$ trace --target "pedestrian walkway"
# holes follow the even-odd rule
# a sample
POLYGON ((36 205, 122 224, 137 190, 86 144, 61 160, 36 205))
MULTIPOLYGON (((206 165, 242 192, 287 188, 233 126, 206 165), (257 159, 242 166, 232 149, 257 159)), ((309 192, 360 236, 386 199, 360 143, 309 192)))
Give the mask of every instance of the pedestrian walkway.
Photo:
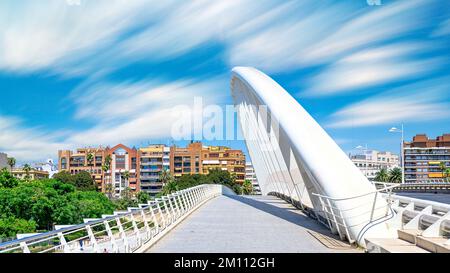
POLYGON ((290 253, 311 252, 361 252, 351 246, 341 247, 346 244, 341 242, 338 249, 329 242, 337 239, 327 229, 314 220, 305 215, 299 210, 279 198, 271 196, 233 196, 224 195, 215 198, 206 203, 182 222, 164 237, 150 248, 146 252, 181 253, 279 253, 286 252, 290 253))

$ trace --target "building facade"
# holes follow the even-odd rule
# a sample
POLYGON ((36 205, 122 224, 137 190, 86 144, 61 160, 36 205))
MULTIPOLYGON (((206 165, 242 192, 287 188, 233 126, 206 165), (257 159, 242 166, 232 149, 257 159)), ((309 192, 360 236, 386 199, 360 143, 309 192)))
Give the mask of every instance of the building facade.
POLYGON ((170 170, 170 148, 164 145, 150 145, 144 148, 140 148, 138 153, 139 157, 140 186, 140 190, 146 192, 151 196, 155 195, 161 191, 164 183, 160 179, 160 175, 163 170, 170 170))
POLYGON ((170 149, 170 171, 174 177, 179 177, 185 174, 203 174, 202 155, 203 146, 201 142, 194 142, 189 144, 184 148, 173 146, 170 149))
POLYGON ((106 148, 100 147, 95 148, 80 148, 75 151, 67 150, 60 150, 58 153, 58 169, 61 171, 65 171, 72 174, 76 174, 82 171, 90 173, 97 186, 97 188, 103 192, 105 192, 104 177, 104 172, 102 167, 105 162, 106 155, 107 153, 106 148), (92 154, 92 159, 93 160, 89 161, 89 154, 92 154))
POLYGON ((121 196, 123 191, 128 188, 132 192, 137 192, 140 190, 139 177, 139 171, 138 167, 139 163, 138 151, 134 148, 130 148, 122 144, 119 144, 111 148, 106 148, 106 156, 111 157, 111 162, 109 170, 105 173, 104 172, 105 179, 103 187, 103 191, 114 194, 112 195, 117 198, 121 196))
POLYGON ((202 148, 202 174, 208 174, 210 169, 218 169, 225 170, 236 176, 236 182, 242 185, 245 180, 245 155, 241 150, 237 150, 231 149, 227 147, 221 146, 211 146, 202 148))
POLYGON ((124 189, 128 188, 133 192, 146 191, 150 196, 154 196, 162 190, 163 183, 160 179, 161 172, 168 169, 175 178, 188 174, 208 174, 211 169, 219 169, 228 171, 235 175, 237 183, 242 184, 245 180, 245 156, 241 150, 237 150, 222 146, 203 146, 201 142, 192 142, 185 147, 169 146, 159 144, 151 145, 137 149, 120 144, 112 148, 80 148, 75 151, 63 150, 58 152, 59 161, 58 166, 59 171, 66 171, 72 174, 76 174, 82 171, 90 172, 100 191, 110 194, 114 197, 119 197, 124 189), (101 167, 105 165, 107 156, 111 159, 110 168, 106 171, 101 167), (93 158, 90 162, 87 157, 93 158))
POLYGON ((400 166, 399 161, 399 156, 390 152, 382 152, 374 150, 365 150, 361 154, 349 155, 352 161, 361 171, 369 180, 373 181, 377 173, 382 169, 390 170, 400 166))
POLYGON ((446 178, 445 171, 446 168, 450 168, 450 134, 444 134, 434 139, 430 139, 424 134, 418 134, 412 138, 412 142, 404 142, 403 147, 405 167, 405 183, 443 182, 446 178))
POLYGON ((261 191, 259 186, 254 168, 251 162, 246 162, 245 167, 245 180, 249 180, 252 184, 253 188, 253 193, 259 195, 261 194, 261 191))
POLYGON ((36 180, 45 179, 49 178, 49 173, 45 171, 33 169, 27 172, 21 168, 16 168, 18 169, 13 169, 11 173, 12 173, 13 176, 19 179, 23 179, 36 180))
POLYGON ((8 158, 6 153, 1 153, 0 151, 0 169, 8 167, 8 166, 7 162, 8 164, 7 158, 8 158))

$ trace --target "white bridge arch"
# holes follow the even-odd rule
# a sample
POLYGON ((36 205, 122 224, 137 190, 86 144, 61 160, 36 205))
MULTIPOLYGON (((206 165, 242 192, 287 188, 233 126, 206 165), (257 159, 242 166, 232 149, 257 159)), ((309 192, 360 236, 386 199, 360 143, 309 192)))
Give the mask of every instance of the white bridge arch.
POLYGON ((385 220, 393 217, 386 200, 379 195, 375 187, 360 171, 334 141, 291 95, 272 79, 257 69, 246 67, 237 67, 232 70, 231 90, 245 141, 263 194, 274 192, 280 193, 300 202, 304 206, 312 208, 318 218, 326 219, 332 231, 351 241, 364 245, 364 237, 387 237, 389 232, 385 220))

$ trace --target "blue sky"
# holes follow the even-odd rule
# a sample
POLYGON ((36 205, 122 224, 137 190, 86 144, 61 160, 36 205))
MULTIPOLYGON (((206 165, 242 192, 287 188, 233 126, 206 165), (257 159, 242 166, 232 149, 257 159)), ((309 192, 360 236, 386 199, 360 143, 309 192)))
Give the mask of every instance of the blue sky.
MULTIPOLYGON (((339 1, 259 1, 249 0, 205 1, 119 1, 109 0, 87 1, 44 0, 0 1, 0 150, 17 158, 20 163, 56 158, 57 150, 96 145, 113 145, 119 142, 132 146, 142 146, 148 143, 170 143, 170 125, 177 120, 170 112, 174 105, 193 104, 193 97, 202 97, 205 104, 232 104, 229 88, 230 71, 233 66, 254 66, 274 78, 316 119, 346 152, 354 151, 355 146, 366 145, 371 149, 399 151, 399 135, 387 132, 389 128, 404 123, 407 140, 417 133, 425 133, 432 137, 450 132, 450 2, 435 0, 382 1, 381 6, 369 6, 365 0, 339 1)), ((245 149, 243 141, 214 141, 206 143, 225 145, 245 149)))

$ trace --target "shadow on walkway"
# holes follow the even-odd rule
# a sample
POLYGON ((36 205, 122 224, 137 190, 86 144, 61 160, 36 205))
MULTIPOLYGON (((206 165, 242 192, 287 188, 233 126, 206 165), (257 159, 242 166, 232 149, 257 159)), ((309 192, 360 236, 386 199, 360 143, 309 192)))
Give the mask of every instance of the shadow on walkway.
POLYGON ((253 207, 257 209, 265 212, 277 217, 285 220, 302 227, 316 232, 333 238, 338 239, 339 237, 333 234, 325 227, 315 220, 303 214, 302 212, 283 200, 276 197, 270 197, 262 196, 257 198, 262 200, 261 201, 256 199, 242 196, 234 195, 224 195, 227 197, 253 207), (281 204, 290 207, 281 207, 271 204, 281 204))

